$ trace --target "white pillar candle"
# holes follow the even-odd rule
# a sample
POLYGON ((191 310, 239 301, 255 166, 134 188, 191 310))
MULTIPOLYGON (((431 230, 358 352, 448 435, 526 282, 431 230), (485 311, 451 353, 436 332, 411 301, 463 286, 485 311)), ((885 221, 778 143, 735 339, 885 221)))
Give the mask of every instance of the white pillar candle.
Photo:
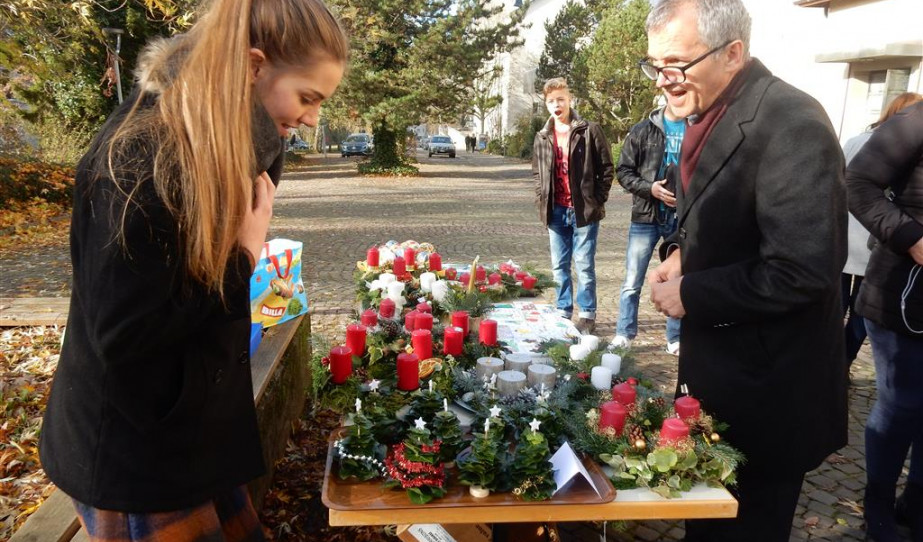
POLYGON ((556 380, 556 369, 550 365, 546 364, 533 364, 528 367, 528 381, 530 386, 543 390, 547 389, 549 390, 554 387, 556 380))
POLYGON ((437 277, 436 277, 435 273, 429 272, 425 272, 420 275, 420 283, 422 291, 427 292, 432 292, 432 287, 435 282, 437 277))
POLYGON ((515 353, 505 355, 505 369, 526 373, 529 365, 532 363, 532 358, 529 354, 515 353))
POLYGON ((515 396, 521 389, 525 388, 527 383, 525 374, 518 371, 502 371, 498 373, 497 387, 500 394, 508 397, 515 396))
POLYGON ((576 345, 571 345, 569 349, 570 357, 573 361, 580 361, 586 359, 590 352, 586 345, 580 344, 574 344, 576 345))
POLYGON ((444 302, 449 291, 449 287, 447 281, 443 280, 438 280, 433 283, 431 288, 433 297, 435 301, 440 302, 444 302))
POLYGON ((386 285, 395 282, 396 278, 395 274, 389 273, 383 273, 379 275, 378 279, 382 284, 386 285))
POLYGON ((503 370, 504 364, 501 359, 492 357, 482 357, 477 360, 476 365, 476 372, 478 379, 482 381, 486 378, 489 379, 492 375, 500 372, 503 370))
POLYGON ((395 303, 396 307, 396 312, 399 314, 401 310, 406 303, 406 300, 401 293, 393 294, 389 292, 383 297, 389 299, 395 303))
POLYGON ((619 355, 611 353, 606 353, 602 355, 601 364, 604 367, 608 368, 611 372, 613 376, 618 375, 620 371, 621 359, 619 355))
POLYGON ((404 290, 404 286, 405 286, 403 282, 391 282, 387 284, 388 292, 389 296, 394 296, 401 295, 404 290))
POLYGON ((591 352, 597 349, 599 345, 599 338, 594 335, 582 335, 580 339, 580 344, 586 346, 591 352))
POLYGON ((606 367, 598 366, 592 368, 591 378, 591 382, 594 387, 599 390, 606 390, 610 388, 612 384, 612 371, 606 367))

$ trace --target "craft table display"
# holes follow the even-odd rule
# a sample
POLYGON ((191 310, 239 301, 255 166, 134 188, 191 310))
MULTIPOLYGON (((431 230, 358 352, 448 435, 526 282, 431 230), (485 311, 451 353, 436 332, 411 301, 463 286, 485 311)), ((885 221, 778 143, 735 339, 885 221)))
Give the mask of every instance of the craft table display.
POLYGON ((330 510, 330 525, 409 523, 420 520, 443 523, 596 520, 600 519, 734 517, 737 504, 721 484, 733 484, 741 455, 719 437, 724 427, 707 413, 707 406, 688 394, 675 404, 635 369, 628 352, 607 351, 596 336, 581 336, 571 322, 557 316, 552 306, 519 297, 532 296, 553 285, 549 275, 508 262, 497 266, 473 264, 459 267, 445 262, 432 245, 412 241, 372 246, 354 274, 360 310, 346 333, 348 348, 335 345, 317 348, 311 366, 314 404, 341 412, 345 423, 331 441, 322 498, 330 510))

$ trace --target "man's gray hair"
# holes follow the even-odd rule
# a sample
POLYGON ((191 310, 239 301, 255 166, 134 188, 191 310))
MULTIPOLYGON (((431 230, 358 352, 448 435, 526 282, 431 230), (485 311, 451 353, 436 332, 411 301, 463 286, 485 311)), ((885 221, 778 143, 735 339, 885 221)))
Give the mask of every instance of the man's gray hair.
POLYGON ((703 43, 709 48, 715 48, 729 41, 738 40, 742 41, 744 50, 744 59, 749 58, 751 19, 741 0, 659 0, 652 0, 652 9, 647 18, 645 28, 648 33, 662 28, 675 17, 678 9, 683 6, 688 5, 694 8, 696 13, 698 34, 703 43))

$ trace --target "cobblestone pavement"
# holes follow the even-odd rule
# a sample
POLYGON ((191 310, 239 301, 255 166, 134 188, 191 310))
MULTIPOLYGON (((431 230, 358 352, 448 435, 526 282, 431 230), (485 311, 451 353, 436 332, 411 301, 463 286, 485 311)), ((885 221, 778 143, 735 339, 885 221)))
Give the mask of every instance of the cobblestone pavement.
MULTIPOLYGON (((420 153, 421 178, 364 178, 356 176, 354 159, 317 158, 285 176, 278 192, 270 236, 303 240, 305 247, 303 275, 313 313, 312 328, 332 340, 342 340, 346 322, 356 306, 351 276, 356 260, 364 258, 365 250, 374 242, 412 240, 432 242, 448 261, 469 262, 478 254, 483 262, 498 262, 511 258, 520 263, 533 263, 548 270, 548 235, 536 216, 529 164, 488 155, 461 154, 455 159, 438 157, 429 159, 420 153)), ((865 481, 863 427, 875 395, 873 367, 867 345, 853 366, 850 396, 850 444, 807 476, 794 521, 792 540, 816 539, 861 540, 864 536, 860 504, 865 481)), ((608 340, 613 335, 620 287, 624 274, 624 258, 630 214, 631 195, 614 186, 601 229, 597 257, 598 303, 598 335, 608 340)), ((69 258, 66 247, 42 249, 42 261, 28 251, 0 252, 0 296, 48 296, 68 294, 69 258)), ((641 366, 658 383, 671 390, 675 384, 675 358, 665 352, 664 320, 647 301, 649 291, 646 284, 640 309, 639 334, 632 348, 641 366)), ((683 537, 682 521, 646 521, 607 526, 607 538, 611 541, 644 540, 679 540, 683 537)), ((602 533, 602 524, 561 524, 563 538, 570 540, 597 540, 602 533)), ((798 445, 779 435, 780 445, 798 445)))

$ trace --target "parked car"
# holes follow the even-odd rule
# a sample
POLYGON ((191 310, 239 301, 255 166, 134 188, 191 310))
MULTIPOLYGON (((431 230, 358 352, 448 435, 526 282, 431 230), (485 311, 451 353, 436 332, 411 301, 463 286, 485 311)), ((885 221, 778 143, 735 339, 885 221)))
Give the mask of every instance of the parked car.
POLYGON ((288 146, 289 150, 310 150, 310 145, 306 142, 302 140, 298 140, 288 146))
POLYGON ((431 136, 428 148, 428 154, 430 158, 435 154, 448 154, 450 158, 456 158, 456 151, 455 144, 449 136, 431 136))
POLYGON ((342 157, 357 156, 371 156, 373 149, 373 144, 372 139, 367 133, 356 133, 348 136, 346 140, 341 143, 340 148, 342 157))

